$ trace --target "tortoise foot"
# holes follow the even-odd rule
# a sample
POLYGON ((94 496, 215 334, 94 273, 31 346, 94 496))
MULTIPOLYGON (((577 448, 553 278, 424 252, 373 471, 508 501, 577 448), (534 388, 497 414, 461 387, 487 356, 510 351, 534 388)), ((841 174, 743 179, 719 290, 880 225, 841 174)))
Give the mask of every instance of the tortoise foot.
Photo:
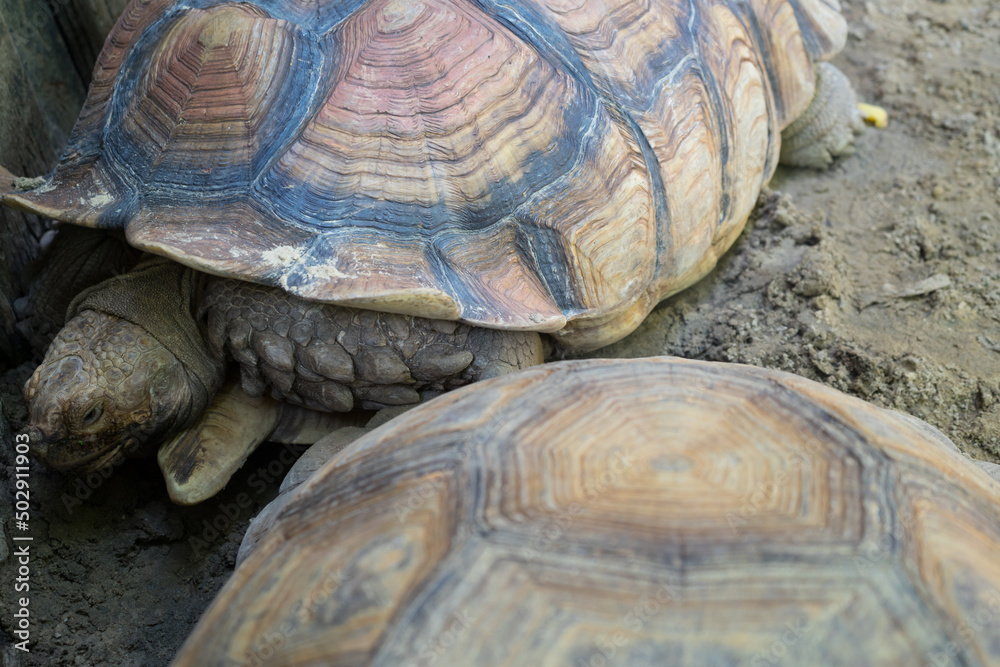
POLYGON ((781 163, 789 166, 822 169, 828 168, 836 158, 854 154, 854 140, 864 129, 863 113, 859 110, 854 91, 845 75, 833 65, 824 62, 816 66, 816 92, 806 112, 782 132, 781 163))

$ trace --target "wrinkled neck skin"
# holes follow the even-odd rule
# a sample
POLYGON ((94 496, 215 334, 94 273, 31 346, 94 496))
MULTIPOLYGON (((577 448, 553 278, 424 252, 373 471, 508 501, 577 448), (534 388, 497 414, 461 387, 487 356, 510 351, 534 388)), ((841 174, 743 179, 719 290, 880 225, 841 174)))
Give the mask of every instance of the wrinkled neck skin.
POLYGON ((223 362, 209 351, 192 314, 193 301, 197 298, 198 276, 191 270, 159 258, 141 263, 132 273, 110 279, 80 294, 69 308, 69 321, 50 346, 43 361, 24 388, 31 423, 26 430, 36 456, 57 470, 87 472, 116 464, 127 458, 151 453, 166 438, 192 423, 205 409, 223 381, 223 362))

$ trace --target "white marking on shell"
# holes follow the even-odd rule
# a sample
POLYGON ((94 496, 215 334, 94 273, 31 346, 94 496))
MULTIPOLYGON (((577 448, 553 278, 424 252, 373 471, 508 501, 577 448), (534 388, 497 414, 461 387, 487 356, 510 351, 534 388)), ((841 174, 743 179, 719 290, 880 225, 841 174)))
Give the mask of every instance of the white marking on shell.
POLYGON ((319 280, 326 280, 332 278, 355 278, 357 275, 345 273, 339 270, 333 263, 307 267, 307 272, 311 278, 319 280))
POLYGON ((270 265, 275 267, 288 266, 300 259, 302 252, 297 246, 278 246, 261 254, 262 259, 270 265))
POLYGON ((114 197, 107 193, 102 193, 104 194, 95 195, 89 198, 86 202, 86 204, 94 208, 101 208, 110 204, 114 201, 114 197))

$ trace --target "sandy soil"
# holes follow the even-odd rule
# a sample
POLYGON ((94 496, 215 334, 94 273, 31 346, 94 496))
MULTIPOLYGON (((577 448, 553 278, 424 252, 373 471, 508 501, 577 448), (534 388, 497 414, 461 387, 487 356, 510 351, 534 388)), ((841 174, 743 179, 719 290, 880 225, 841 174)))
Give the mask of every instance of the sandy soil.
MULTIPOLYGON (((747 363, 796 372, 881 405, 908 411, 940 428, 971 456, 1000 461, 1000 39, 1000 8, 980 1, 852 0, 844 4, 851 26, 849 45, 837 62, 852 78, 862 98, 886 106, 893 117, 889 129, 869 132, 859 141, 858 154, 826 172, 780 171, 740 240, 707 280, 659 306, 637 332, 600 355, 630 357, 663 354, 747 363)), ((32 654, 25 655, 0 645, 0 665, 161 665, 166 663, 228 575, 247 522, 277 493, 277 483, 297 453, 276 448, 258 452, 219 497, 195 509, 169 505, 154 461, 129 462, 108 479, 64 477, 33 469, 32 654)), ((0 508, 7 530, 0 544, 0 581, 11 582, 16 575, 10 548, 10 507, 0 508)), ((0 618, 4 644, 13 637, 10 616, 0 618)), ((3 609, 12 609, 10 586, 3 584, 3 609)), ((0 496, 12 498, 6 466, 0 496)), ((3 462, 10 462, 10 434, 4 434, 3 462)), ((6 407, 14 418, 23 407, 8 400, 6 407)))

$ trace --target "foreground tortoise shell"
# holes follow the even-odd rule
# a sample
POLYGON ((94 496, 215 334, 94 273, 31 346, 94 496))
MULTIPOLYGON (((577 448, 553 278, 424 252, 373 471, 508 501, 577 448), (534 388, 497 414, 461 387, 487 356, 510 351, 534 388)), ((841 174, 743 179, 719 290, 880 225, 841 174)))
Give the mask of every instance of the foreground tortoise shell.
POLYGON ((237 3, 214 0, 133 0, 120 19, 97 63, 89 96, 62 160, 47 183, 32 192, 9 195, 6 202, 62 221, 123 231, 131 244, 206 272, 278 287, 310 300, 507 329, 552 333, 568 348, 596 348, 629 334, 659 300, 704 276, 738 235, 779 158, 781 131, 808 107, 815 85, 813 65, 841 49, 847 30, 836 0, 722 0, 586 3, 556 1, 500 3, 463 0, 257 0, 237 3))
POLYGON ((750 367, 665 359, 567 362, 537 367, 458 390, 410 411, 353 443, 255 520, 241 550, 242 562, 182 648, 174 665, 362 665, 698 665, 749 664, 842 665, 1000 664, 1000 484, 964 458, 942 434, 915 418, 881 409, 799 377, 750 367))

